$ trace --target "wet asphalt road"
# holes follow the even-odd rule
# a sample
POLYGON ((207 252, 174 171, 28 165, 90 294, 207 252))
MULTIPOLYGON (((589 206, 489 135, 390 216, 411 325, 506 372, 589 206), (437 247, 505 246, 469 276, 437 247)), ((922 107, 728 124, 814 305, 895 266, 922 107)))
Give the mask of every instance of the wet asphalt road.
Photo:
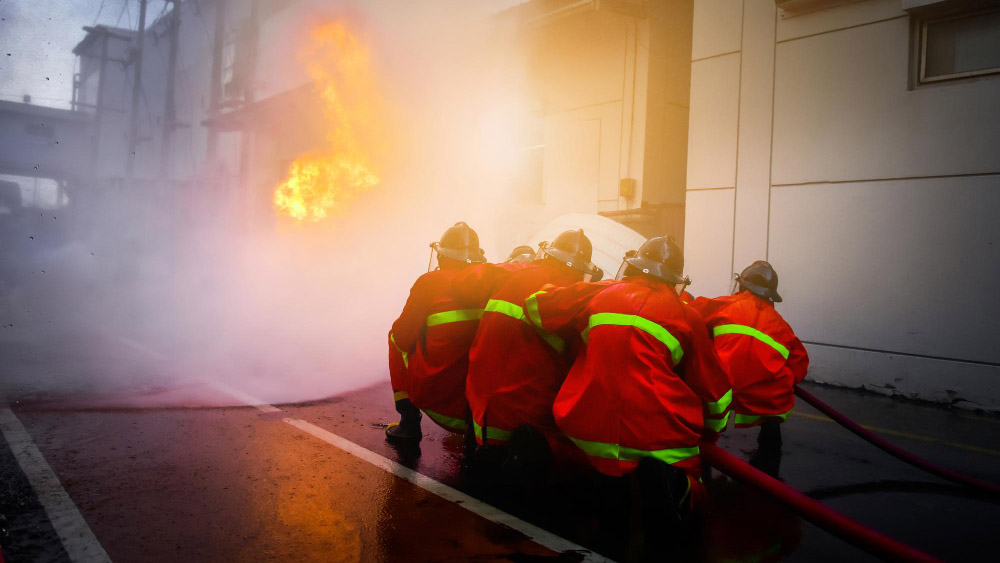
MULTIPOLYGON (((592 483, 586 475, 555 479, 523 499, 461 470, 461 441, 425 421, 420 456, 402 455, 384 443, 383 425, 395 419, 387 384, 341 396, 312 403, 280 406, 282 413, 265 413, 250 407, 180 409, 107 409, 60 401, 21 402, 13 408, 112 561, 519 561, 574 560, 573 554, 557 554, 510 529, 488 521, 281 421, 289 416, 305 420, 444 483, 471 494, 586 547, 595 548, 600 529, 592 483)), ((784 428, 783 480, 867 525, 946 560, 960 561, 987 558, 1000 509, 998 504, 923 474, 867 445, 801 403, 784 428)), ((702 535, 691 539, 690 556, 703 561, 864 561, 869 556, 715 472, 711 481, 712 507, 702 535)), ((959 412, 813 385, 811 391, 862 423, 905 434, 888 436, 892 441, 930 460, 983 479, 1000 482, 1000 421, 996 417, 959 412)), ((7 561, 65 561, 66 555, 6 444, 0 447, 0 509, 5 519, 0 539, 7 561)), ((719 443, 744 460, 754 444, 755 432, 730 429, 719 443)), ((637 515, 632 515, 631 557, 639 556, 637 515)), ((675 546, 664 546, 663 557, 678 553, 675 546)))

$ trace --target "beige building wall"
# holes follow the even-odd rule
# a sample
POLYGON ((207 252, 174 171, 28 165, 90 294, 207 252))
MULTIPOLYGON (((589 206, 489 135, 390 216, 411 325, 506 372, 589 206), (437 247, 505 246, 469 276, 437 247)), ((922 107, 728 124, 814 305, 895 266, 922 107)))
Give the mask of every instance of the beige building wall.
POLYGON ((864 0, 787 18, 771 0, 700 0, 695 3, 687 189, 686 256, 695 294, 713 296, 730 292, 733 273, 756 259, 768 259, 779 272, 784 303, 777 306, 808 347, 812 360, 810 379, 969 407, 1000 411, 1000 391, 993 383, 1000 374, 1000 348, 994 344, 1000 329, 1000 300, 991 286, 1000 274, 1000 157, 1000 77, 988 77, 915 87, 910 85, 910 17, 898 0, 864 0))
POLYGON ((554 217, 567 213, 625 212, 638 209, 646 202, 673 210, 675 234, 682 234, 689 80, 691 0, 672 0, 664 2, 525 3, 520 10, 538 9, 533 16, 522 19, 517 41, 523 52, 527 77, 525 92, 536 125, 525 140, 525 146, 537 149, 538 188, 528 182, 528 189, 517 189, 516 215, 497 214, 507 238, 501 244, 527 240, 554 217), (634 192, 627 197, 618 190, 622 179, 634 180, 634 192))
POLYGON ((648 19, 619 14, 609 10, 595 10, 547 24, 537 30, 531 49, 533 89, 540 110, 544 133, 543 190, 540 198, 548 213, 616 211, 641 202, 641 175, 643 164, 649 45, 648 19), (620 178, 638 178, 640 184, 634 198, 619 197, 620 178))

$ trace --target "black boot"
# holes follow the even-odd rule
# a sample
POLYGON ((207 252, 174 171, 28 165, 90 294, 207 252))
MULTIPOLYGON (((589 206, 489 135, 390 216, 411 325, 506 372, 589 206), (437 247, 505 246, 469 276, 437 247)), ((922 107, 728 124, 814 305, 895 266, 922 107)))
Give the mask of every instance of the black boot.
POLYGON ((513 485, 522 486, 542 483, 547 475, 550 466, 552 454, 547 440, 543 434, 530 425, 523 425, 514 429, 511 434, 508 454, 502 465, 501 470, 513 485))
POLYGON ((466 426, 464 434, 464 461, 467 463, 471 461, 478 447, 475 432, 474 422, 471 411, 467 411, 466 420, 466 426))
POLYGON ((596 511, 598 523, 597 537, 595 546, 598 552, 615 561, 623 561, 628 560, 630 537, 630 522, 632 499, 631 480, 630 476, 620 477, 615 477, 599 474, 597 478, 596 487, 598 505, 596 511))
POLYGON ((389 443, 398 444, 414 445, 419 443, 422 437, 420 425, 422 414, 413 404, 409 399, 402 399, 395 402, 395 409, 400 415, 400 422, 388 425, 385 431, 386 439, 389 443))
POLYGON ((757 440, 758 448, 749 461, 750 465, 777 479, 779 474, 782 451, 782 442, 780 426, 781 422, 773 419, 764 421, 761 425, 757 440))
POLYGON ((641 459, 636 473, 640 489, 643 537, 643 561, 661 561, 667 553, 686 553, 690 547, 690 535, 688 527, 691 501, 691 484, 687 475, 684 471, 656 459, 649 457, 641 459))

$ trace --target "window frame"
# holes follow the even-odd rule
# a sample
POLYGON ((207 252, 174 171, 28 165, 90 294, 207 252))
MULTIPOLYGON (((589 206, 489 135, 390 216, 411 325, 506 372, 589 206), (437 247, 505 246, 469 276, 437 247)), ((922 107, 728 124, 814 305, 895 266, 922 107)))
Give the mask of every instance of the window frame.
POLYGON ((914 16, 916 26, 915 31, 918 35, 916 74, 915 78, 916 86, 920 86, 965 79, 1000 74, 1000 66, 983 69, 927 77, 926 72, 927 30, 929 25, 969 18, 995 13, 1000 13, 1000 7, 991 8, 962 12, 922 16, 914 16))

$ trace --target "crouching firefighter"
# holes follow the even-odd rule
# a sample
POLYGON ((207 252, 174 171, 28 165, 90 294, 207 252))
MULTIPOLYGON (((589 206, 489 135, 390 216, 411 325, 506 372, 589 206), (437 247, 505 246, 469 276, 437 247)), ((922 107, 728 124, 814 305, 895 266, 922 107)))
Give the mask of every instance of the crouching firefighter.
MULTIPOLYGON (((703 321, 694 310, 682 304, 678 294, 691 282, 683 276, 683 253, 671 237, 660 237, 647 240, 638 250, 627 253, 615 281, 577 285, 535 293, 524 303, 527 316, 536 327, 549 332, 572 330, 582 335, 582 346, 553 404, 556 425, 584 452, 591 465, 604 475, 613 478, 636 473, 642 491, 644 528, 654 545, 686 518, 704 493, 700 477, 699 440, 715 440, 726 424, 732 393, 728 378, 719 365, 703 321)), ((629 497, 626 489, 616 497, 629 497)))
POLYGON ((604 273, 591 262, 592 244, 582 230, 570 230, 560 234, 550 243, 543 241, 532 263, 507 263, 468 270, 455 280, 453 294, 461 301, 486 301, 485 310, 471 348, 466 393, 471 411, 476 440, 480 446, 479 460, 502 461, 520 477, 546 469, 551 455, 550 442, 558 433, 552 415, 552 405, 569 365, 563 354, 566 343, 556 335, 542 331, 528 323, 523 306, 525 299, 544 285, 564 286, 586 279, 599 279, 604 273), (531 467, 515 467, 523 461, 531 467))
POLYGON ((733 382, 733 407, 736 427, 760 426, 757 451, 750 461, 751 465, 777 478, 780 463, 781 445, 780 425, 792 411, 794 404, 794 387, 805 377, 809 362, 807 352, 788 324, 775 309, 774 303, 783 301, 778 292, 778 275, 767 261, 756 261, 736 276, 736 286, 732 295, 712 299, 698 298, 690 305, 702 315, 713 336, 715 348, 722 366, 733 382))
POLYGON ((391 442, 417 444, 421 438, 421 409, 433 421, 447 430, 457 433, 465 433, 468 408, 465 397, 465 384, 468 367, 468 352, 482 313, 482 308, 463 308, 450 297, 450 289, 454 279, 470 265, 484 263, 485 258, 476 232, 462 221, 445 231, 440 240, 431 244, 431 257, 427 272, 416 280, 400 316, 393 324, 389 337, 389 365, 396 410, 400 415, 400 422, 388 425, 385 438, 391 442))

